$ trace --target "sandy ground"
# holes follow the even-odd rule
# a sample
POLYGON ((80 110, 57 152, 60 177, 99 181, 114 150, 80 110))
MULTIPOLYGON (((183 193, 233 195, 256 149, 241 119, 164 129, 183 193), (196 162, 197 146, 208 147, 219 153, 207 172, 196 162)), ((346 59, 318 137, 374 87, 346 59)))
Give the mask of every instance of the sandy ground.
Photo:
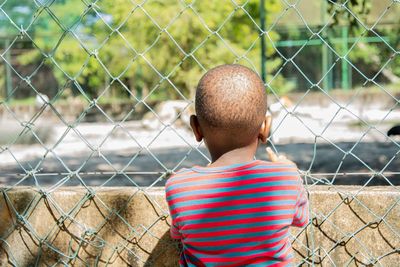
MULTIPOLYGON (((104 185, 108 186, 137 185, 144 186, 164 184, 165 179, 159 179, 163 172, 196 165, 206 165, 208 154, 203 145, 199 147, 188 129, 174 125, 170 128, 145 129, 140 121, 130 121, 118 126, 108 123, 81 123, 73 130, 62 124, 47 125, 50 131, 49 138, 44 144, 2 146, 0 153, 0 185, 32 185, 51 186, 59 183, 65 185, 78 185, 84 183, 91 186, 104 185), (37 174, 28 176, 22 175, 35 169, 37 174), (76 172, 80 175, 70 174, 76 172)), ((308 183, 322 183, 368 185, 400 185, 400 175, 392 172, 400 172, 400 144, 399 139, 388 139, 385 134, 392 125, 400 122, 400 110, 391 111, 375 110, 362 114, 362 118, 375 126, 371 129, 350 112, 344 112, 328 106, 324 108, 318 107, 308 107, 296 111, 294 116, 286 112, 275 114, 272 139, 276 150, 284 154, 297 163, 301 171, 311 171, 307 179, 308 183), (369 172, 379 172, 383 170, 385 174, 373 177, 369 172)), ((257 158, 265 159, 264 145, 257 151, 257 158)), ((1 125, 8 128, 13 127, 3 121, 1 125)))

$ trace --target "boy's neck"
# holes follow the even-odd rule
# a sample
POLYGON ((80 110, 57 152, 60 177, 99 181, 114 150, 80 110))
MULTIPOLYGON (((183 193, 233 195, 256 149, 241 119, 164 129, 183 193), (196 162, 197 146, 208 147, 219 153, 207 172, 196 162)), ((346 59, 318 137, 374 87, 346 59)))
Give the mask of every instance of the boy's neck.
POLYGON ((210 148, 210 152, 212 160, 210 167, 216 167, 230 165, 235 164, 252 161, 256 152, 258 145, 258 139, 256 141, 247 146, 236 148, 227 148, 219 147, 214 149, 210 148))

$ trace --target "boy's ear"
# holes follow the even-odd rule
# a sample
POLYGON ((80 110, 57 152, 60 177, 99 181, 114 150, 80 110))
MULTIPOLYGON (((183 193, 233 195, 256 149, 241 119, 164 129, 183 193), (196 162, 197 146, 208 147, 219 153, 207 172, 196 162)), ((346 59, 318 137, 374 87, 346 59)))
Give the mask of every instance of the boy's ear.
POLYGON ((266 115, 262 124, 260 130, 258 138, 260 139, 262 143, 266 143, 267 139, 269 135, 270 130, 272 121, 272 117, 270 115, 266 115))
POLYGON ((191 115, 190 118, 190 124, 193 132, 197 141, 200 142, 202 141, 203 137, 203 136, 198 119, 196 115, 191 115))

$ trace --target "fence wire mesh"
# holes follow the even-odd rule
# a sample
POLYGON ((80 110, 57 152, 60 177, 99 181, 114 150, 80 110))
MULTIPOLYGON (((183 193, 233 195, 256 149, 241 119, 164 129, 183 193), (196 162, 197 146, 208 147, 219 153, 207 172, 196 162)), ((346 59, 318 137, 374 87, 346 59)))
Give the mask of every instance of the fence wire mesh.
MULTIPOLYGON (((399 35, 389 36, 399 28, 400 1, 267 1, 262 9, 259 1, 48 1, 42 0, 23 2, 5 0, 0 5, 2 51, 0 57, 5 75, 4 99, 0 102, 2 135, 0 150, 1 216, 0 235, 2 264, 15 266, 96 265, 174 265, 167 258, 177 250, 158 225, 168 225, 168 210, 159 189, 170 175, 181 167, 209 163, 209 157, 203 144, 196 144, 188 129, 187 118, 193 110, 193 89, 200 76, 213 66, 224 63, 244 63, 264 76, 274 122, 270 143, 276 151, 286 154, 297 163, 309 191, 316 190, 311 197, 311 221, 305 230, 293 230, 291 237, 298 265, 356 266, 361 265, 398 266, 400 246, 399 205, 398 189, 400 145, 395 135, 387 135, 388 124, 399 122, 400 116, 398 93, 394 90, 400 79, 395 69, 400 62, 399 35), (371 185, 386 185, 395 197, 382 199, 378 206, 370 201, 371 185), (361 86, 345 91, 331 90, 339 72, 342 82, 339 87, 348 88, 358 82, 361 86), (380 249, 372 248, 366 240, 379 236, 386 242, 380 249), (334 194, 328 203, 317 195, 321 185, 334 194), (129 190, 115 188, 117 197, 111 198, 107 186, 130 186, 129 190), (30 95, 29 105, 15 99, 30 95), (359 63, 361 59, 376 67, 372 70, 359 63), (288 93, 297 84, 304 85, 294 93, 288 93), (363 16, 368 4, 373 15, 363 16), (146 210, 147 216, 140 215, 131 211, 146 210), (117 95, 124 95, 124 99, 111 102, 117 95), (350 190, 339 185, 359 185, 350 190), (322 209, 316 209, 318 202, 327 204, 322 209), (64 187, 80 185, 84 190, 64 187), (265 15, 265 29, 259 20, 265 15), (285 28, 288 22, 296 27, 285 28), (16 198, 16 189, 23 195, 16 198), (295 36, 298 40, 284 41, 295 36)), ((262 149, 256 156, 265 159, 262 149)))

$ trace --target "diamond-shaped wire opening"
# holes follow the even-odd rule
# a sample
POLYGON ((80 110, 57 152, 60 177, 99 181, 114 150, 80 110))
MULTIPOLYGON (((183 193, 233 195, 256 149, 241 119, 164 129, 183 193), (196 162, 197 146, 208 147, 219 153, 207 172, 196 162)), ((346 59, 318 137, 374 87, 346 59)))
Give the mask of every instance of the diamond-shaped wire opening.
POLYGON ((46 198, 48 210, 52 212, 52 217, 57 224, 47 239, 49 244, 55 248, 57 248, 57 252, 62 255, 66 255, 71 259, 73 259, 72 255, 76 252, 80 254, 98 254, 101 250, 102 239, 101 236, 95 236, 93 232, 96 228, 97 224, 95 220, 90 223, 86 222, 85 218, 91 214, 91 216, 97 216, 97 210, 91 199, 90 201, 86 194, 76 194, 70 202, 64 203, 62 195, 58 190, 53 190, 46 198), (58 239, 69 240, 69 246, 66 247, 59 243, 58 239), (85 243, 83 252, 81 246, 82 241, 85 243), (98 248, 97 250, 93 250, 94 246, 98 248), (65 205, 60 206, 61 202, 65 205), (80 221, 85 221, 85 223, 81 223, 80 221))
POLYGON ((2 13, 6 16, 8 21, 12 23, 13 25, 17 25, 18 28, 23 27, 21 28, 27 29, 27 28, 31 22, 33 20, 36 8, 35 3, 31 2, 27 2, 20 5, 17 4, 12 1, 3 1, 3 2, 0 9, 2 13))
POLYGON ((110 70, 104 65, 102 63, 96 56, 91 56, 85 63, 83 67, 80 71, 80 76, 78 81, 82 87, 94 87, 99 90, 87 90, 87 93, 91 96, 90 98, 94 99, 97 97, 98 102, 105 100, 106 97, 112 97, 110 88, 112 81, 113 83, 112 77, 112 73, 109 72, 116 70, 114 69, 110 70), (105 96, 103 95, 107 96, 100 100, 101 96, 105 96))
POLYGON ((196 55, 192 55, 185 58, 182 58, 180 62, 176 65, 168 75, 168 84, 165 84, 165 87, 172 88, 167 91, 172 89, 176 91, 171 99, 182 99, 186 101, 192 100, 194 97, 195 89, 197 85, 198 81, 204 73, 204 67, 200 61, 196 57, 196 55))
MULTIPOLYGON (((210 162, 208 153, 205 147, 202 147, 197 144, 191 144, 191 148, 184 147, 175 149, 176 155, 174 159, 170 159, 166 164, 167 167, 172 166, 169 168, 176 172, 183 168, 190 168, 196 165, 206 166, 210 162)), ((163 175, 159 176, 157 180, 153 180, 153 182, 150 186, 150 188, 153 187, 165 186, 165 184, 168 178, 168 175, 163 173, 163 175)), ((164 149, 160 149, 156 155, 161 157, 161 159, 166 158, 169 150, 164 149)))
POLYGON ((30 66, 21 66, 24 60, 22 56, 18 58, 16 51, 23 48, 23 43, 18 41, 19 37, 14 37, 9 40, 9 44, 5 43, 3 52, 1 55, 1 60, 4 65, 8 65, 10 69, 11 73, 11 83, 14 87, 11 93, 13 94, 16 87, 26 86, 24 79, 33 72, 40 65, 39 63, 33 64, 30 66))
POLYGON ((41 53, 46 53, 46 54, 50 53, 52 49, 57 46, 57 44, 63 36, 64 32, 62 28, 45 9, 40 11, 42 12, 38 12, 38 16, 33 23, 31 27, 32 32, 30 35, 33 45, 39 49, 41 53))
POLYGON ((74 77, 79 76, 82 68, 87 62, 89 57, 88 53, 84 48, 77 38, 78 37, 74 34, 70 32, 64 35, 60 43, 58 43, 58 46, 54 48, 54 52, 53 59, 55 64, 57 64, 57 72, 61 72, 69 77, 74 77))
POLYGON ((149 100, 145 100, 152 94, 152 91, 158 88, 158 84, 163 81, 163 77, 160 74, 157 69, 154 68, 149 60, 146 56, 135 56, 123 71, 119 77, 119 81, 121 86, 125 88, 126 91, 130 91, 129 95, 136 100, 143 100, 147 102, 149 100))
POLYGON ((209 69, 217 65, 229 63, 233 63, 237 59, 238 55, 235 54, 233 50, 232 50, 222 41, 220 37, 213 34, 206 39, 202 40, 201 45, 197 46, 193 54, 197 59, 201 57, 198 55, 203 55, 199 61, 205 69, 209 69))
POLYGON ((213 32, 217 31, 227 18, 231 16, 235 11, 235 4, 239 4, 237 2, 235 3, 228 1, 224 0, 224 1, 215 2, 211 2, 206 4, 202 2, 194 2, 191 6, 187 8, 195 12, 196 16, 200 19, 203 25, 208 29, 213 32), (215 16, 210 16, 209 9, 217 11, 215 16))
POLYGON ((107 40, 113 30, 110 24, 112 23, 112 17, 108 14, 102 13, 101 10, 96 10, 95 8, 91 8, 84 13, 75 27, 80 30, 76 31, 78 37, 84 45, 84 46, 93 51, 97 49, 103 45, 107 40))
POLYGON ((386 55, 385 58, 382 58, 383 54, 383 47, 378 47, 372 44, 368 44, 360 41, 361 42, 356 43, 351 51, 349 51, 347 57, 351 65, 358 74, 363 77, 364 83, 369 82, 369 79, 379 82, 385 77, 385 73, 388 69, 388 65, 393 60, 392 55, 386 55), (366 61, 359 58, 368 53, 369 57, 367 58, 363 57, 367 60, 366 61))
POLYGON ((171 2, 167 4, 156 0, 150 0, 144 2, 143 8, 147 14, 147 16, 152 18, 156 24, 162 29, 166 29, 171 22, 178 17, 180 12, 187 8, 181 1, 171 2), (157 12, 162 8, 163 12, 157 12))
MULTIPOLYGON (((318 91, 317 87, 313 86, 316 82, 316 74, 318 73, 318 69, 313 69, 301 68, 301 73, 295 65, 299 66, 302 62, 297 63, 295 58, 296 65, 291 61, 285 61, 278 59, 268 61, 267 68, 276 70, 273 79, 270 80, 269 87, 273 89, 277 97, 283 97, 287 96, 287 93, 294 90, 299 91, 305 91, 307 90, 318 91)), ((298 95, 294 94, 289 96, 291 102, 294 104, 302 98, 302 94, 298 95)), ((318 65, 316 61, 316 65, 318 65)), ((274 98, 274 102, 276 101, 274 98)))
POLYGON ((170 23, 167 29, 168 32, 172 37, 180 46, 187 54, 194 51, 204 43, 207 38, 212 34, 202 22, 201 20, 191 8, 186 8, 170 23), (182 35, 182 32, 190 32, 193 38, 188 39, 186 35, 182 35))
POLYGON ((60 79, 57 86, 52 90, 56 93, 52 98, 50 98, 51 107, 55 115, 66 125, 72 125, 77 117, 82 113, 87 105, 88 100, 82 95, 78 91, 73 81, 65 77, 64 79, 60 79))
POLYGON ((61 5, 58 5, 53 2, 52 1, 51 5, 47 6, 46 10, 57 24, 64 29, 70 30, 71 29, 75 29, 79 23, 82 19, 82 16, 85 12, 87 8, 86 4, 82 1, 68 1, 70 2, 65 2, 61 5))
POLYGON ((105 67, 111 75, 112 77, 116 77, 120 75, 127 67, 130 63, 137 55, 135 49, 133 49, 121 35, 116 32, 112 32, 104 41, 98 49, 98 59, 105 67), (115 56, 115 48, 120 52, 115 56))
POLYGON ((260 30, 257 24, 245 8, 239 8, 239 9, 231 11, 226 17, 220 24, 218 29, 216 30, 216 34, 234 54, 240 57, 246 56, 252 58, 258 58, 253 56, 260 52, 256 50, 255 52, 254 47, 259 39, 259 32, 260 30), (234 27, 231 25, 238 25, 234 27))
POLYGON ((120 34, 124 37, 127 43, 138 53, 144 53, 149 49, 159 40, 160 36, 161 30, 151 16, 148 15, 146 11, 146 5, 139 8, 133 9, 131 13, 124 20, 120 26, 119 30, 120 34))
POLYGON ((119 122, 128 121, 136 119, 141 118, 143 111, 139 110, 138 107, 140 104, 138 97, 140 97, 136 87, 134 83, 136 81, 131 81, 131 87, 127 87, 126 85, 116 81, 110 83, 105 85, 105 89, 101 92, 97 98, 97 102, 99 107, 98 112, 104 114, 104 121, 108 121, 116 123, 119 122))
POLYGON ((149 43, 149 46, 146 50, 144 56, 147 60, 147 64, 156 70, 163 77, 169 77, 173 71, 175 73, 177 68, 184 64, 187 59, 185 53, 190 51, 185 51, 184 47, 174 40, 173 37, 166 32, 161 32, 154 41, 149 43), (173 58, 165 57, 160 57, 160 54, 172 54, 175 56, 173 58))

